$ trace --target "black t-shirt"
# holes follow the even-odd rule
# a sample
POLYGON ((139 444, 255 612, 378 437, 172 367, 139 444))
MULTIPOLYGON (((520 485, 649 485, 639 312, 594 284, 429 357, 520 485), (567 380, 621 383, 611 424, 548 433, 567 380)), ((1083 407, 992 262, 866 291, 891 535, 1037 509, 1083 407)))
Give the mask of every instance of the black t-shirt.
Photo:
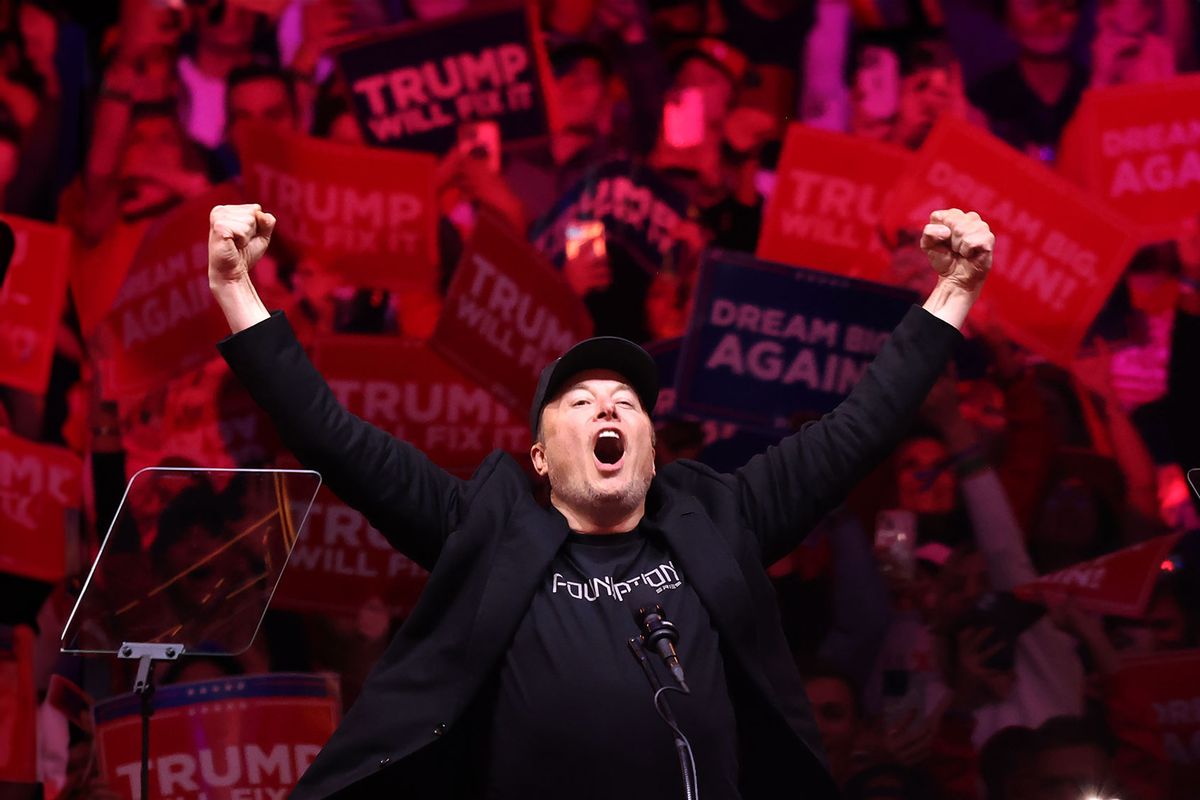
MULTIPOLYGON (((564 796, 575 798, 657 798, 678 796, 683 788, 673 736, 653 707, 653 690, 626 642, 639 631, 626 601, 631 587, 641 582, 656 589, 665 614, 680 630, 679 653, 692 694, 666 693, 680 727, 693 747, 702 796, 710 800, 738 798, 736 724, 716 635, 708 614, 662 542, 639 529, 628 533, 589 535, 573 533, 553 561, 502 662, 496 681, 494 706, 485 727, 482 784, 489 799, 564 796)), ((674 684, 659 656, 648 656, 662 686, 674 684)))

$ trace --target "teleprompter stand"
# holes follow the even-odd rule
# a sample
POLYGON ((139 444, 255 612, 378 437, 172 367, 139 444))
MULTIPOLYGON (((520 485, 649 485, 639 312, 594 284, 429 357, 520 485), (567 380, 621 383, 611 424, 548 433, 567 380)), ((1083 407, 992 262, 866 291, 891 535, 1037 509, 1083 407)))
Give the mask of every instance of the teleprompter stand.
POLYGON ((155 661, 176 661, 185 649, 182 645, 174 644, 124 642, 118 652, 118 659, 137 659, 138 665, 132 691, 140 697, 141 721, 141 744, 140 797, 146 800, 150 797, 149 783, 150 720, 153 713, 152 701, 155 688, 153 670, 155 661))

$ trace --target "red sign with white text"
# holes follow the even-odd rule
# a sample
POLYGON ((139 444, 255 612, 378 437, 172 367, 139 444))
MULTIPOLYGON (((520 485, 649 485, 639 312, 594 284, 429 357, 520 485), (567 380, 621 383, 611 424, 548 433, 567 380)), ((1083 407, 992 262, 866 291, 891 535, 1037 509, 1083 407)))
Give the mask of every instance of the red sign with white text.
POLYGON ((48 582, 59 580, 65 575, 66 520, 68 511, 82 508, 81 460, 68 449, 33 442, 0 430, 0 571, 48 582))
POLYGON ((956 118, 944 117, 934 128, 894 192, 885 200, 884 223, 888 231, 906 229, 919 232, 933 210, 951 208, 977 211, 996 234, 994 265, 982 297, 1009 338, 1049 359, 1064 364, 1072 360, 1085 333, 1126 266, 1136 246, 1134 231, 1125 219, 1029 157, 1018 152, 986 132, 956 118))
POLYGON ((1200 673, 1200 650, 1167 651, 1123 661, 1119 671, 1111 680, 1129 689, 1126 695, 1138 698, 1144 706, 1134 710, 1137 719, 1145 720, 1161 747, 1161 754, 1166 760, 1166 770, 1159 778, 1169 787, 1166 796, 1172 800, 1195 797, 1195 790, 1200 780, 1200 684, 1196 681, 1200 673))
POLYGON ((33 666, 34 632, 27 626, 0 626, 0 782, 31 783, 38 781, 37 715, 38 699, 33 666))
POLYGON ((0 219, 12 226, 15 242, 15 249, 0 291, 0 383, 36 394, 44 394, 49 378, 57 328, 65 300, 71 240, 71 233, 65 228, 7 215, 0 215, 0 219))
POLYGON ((1085 93, 1062 140, 1059 170, 1136 223, 1144 243, 1169 240, 1178 235, 1181 222, 1200 213, 1200 76, 1186 75, 1161 82, 1092 89, 1085 93))
POLYGON ((519 456, 529 451, 530 435, 524 415, 514 415, 494 397, 420 342, 380 336, 337 335, 317 338, 312 359, 341 403, 351 412, 418 448, 439 466, 463 477, 469 476, 488 453, 498 448, 519 456))
POLYGON ((282 445, 270 420, 232 373, 223 359, 217 358, 200 368, 170 382, 165 393, 161 432, 158 439, 162 455, 184 455, 203 466, 216 468, 259 467, 273 464, 282 445))
POLYGON ((430 346, 469 377, 493 393, 501 401, 520 414, 527 414, 541 370, 576 342, 591 335, 592 324, 586 308, 544 256, 492 218, 484 215, 478 222, 455 273, 430 346))
POLYGON ((268 126, 252 127, 240 147, 248 196, 277 218, 275 237, 295 255, 310 258, 340 276, 350 286, 389 289, 429 288, 436 286, 438 265, 436 241, 437 210, 434 192, 435 158, 431 155, 340 143, 281 132, 268 126))
POLYGON ((427 571, 393 548, 360 512, 345 504, 323 485, 311 507, 303 529, 294 547, 272 601, 274 607, 297 611, 341 616, 346 619, 357 619, 374 602, 379 602, 389 615, 404 617, 412 611, 428 577, 427 571))
POLYGON ((777 184, 766 206, 756 257, 886 283, 890 255, 880 235, 879 222, 883 199, 914 157, 907 151, 894 145, 796 124, 789 127, 777 170, 777 184))
POLYGON ((217 341, 228 334, 228 326, 212 296, 208 283, 207 250, 210 211, 214 205, 240 202, 240 189, 224 183, 179 205, 148 231, 108 314, 97 329, 103 387, 112 396, 141 394, 212 359, 217 341))
POLYGON ((1071 598, 1080 608, 1101 614, 1135 618, 1143 614, 1159 575, 1162 563, 1169 555, 1179 537, 1177 533, 1153 538, 1096 559, 1077 564, 1018 587, 1013 591, 1024 599, 1035 601, 1042 599, 1053 601, 1071 598))
MULTIPOLYGON (((528 450, 530 434, 523 420, 419 342, 390 337, 338 335, 317 338, 312 359, 336 396, 349 411, 424 452, 436 465, 465 478, 491 450, 503 449, 519 457, 528 450)), ((343 504, 329 489, 322 487, 274 599, 275 604, 298 610, 354 614, 373 598, 381 599, 391 613, 403 616, 410 612, 425 584, 426 572, 397 551, 358 512, 343 504)))
MULTIPOLYGON (((332 733, 340 719, 341 703, 335 676, 298 674, 265 674, 176 684, 156 689, 150 731, 150 796, 178 800, 284 800, 332 733)), ((136 800, 140 797, 141 726, 139 697, 129 693, 97 704, 94 713, 101 772, 108 788, 121 797, 136 800)))

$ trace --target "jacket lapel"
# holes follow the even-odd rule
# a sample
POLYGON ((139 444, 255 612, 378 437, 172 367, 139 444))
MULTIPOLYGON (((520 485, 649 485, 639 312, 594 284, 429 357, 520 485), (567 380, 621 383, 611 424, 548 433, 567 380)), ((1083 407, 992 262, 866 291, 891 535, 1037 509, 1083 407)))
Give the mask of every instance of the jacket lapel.
POLYGON ((534 595, 548 571, 553 558, 565 541, 569 528, 559 513, 541 508, 529 495, 517 503, 501 532, 468 645, 469 658, 482 660, 490 666, 499 657, 510 642, 534 595))
POLYGON ((645 527, 661 531, 673 556, 677 557, 683 569, 684 578, 692 587, 704 606, 723 640, 729 643, 742 661, 750 663, 755 660, 746 657, 758 647, 753 604, 746 581, 739 568, 737 558, 727 542, 717 531, 697 500, 689 495, 678 496, 669 492, 662 492, 662 503, 655 513, 644 521, 645 527))

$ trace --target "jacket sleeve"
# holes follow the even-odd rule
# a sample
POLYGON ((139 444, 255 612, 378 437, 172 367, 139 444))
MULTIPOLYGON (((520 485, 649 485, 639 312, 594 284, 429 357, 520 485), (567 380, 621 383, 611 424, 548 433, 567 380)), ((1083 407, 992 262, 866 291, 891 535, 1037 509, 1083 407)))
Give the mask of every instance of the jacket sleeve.
POLYGON ((795 547, 822 516, 842 501, 849 490, 889 453, 904 434, 934 382, 939 377, 961 337, 960 331, 917 306, 909 311, 848 397, 835 409, 753 458, 735 474, 743 516, 757 537, 764 563, 769 565, 795 547))
POLYGON ((272 419, 283 442, 303 465, 320 473, 324 482, 346 503, 363 513, 372 526, 381 532, 395 548, 426 569, 431 569, 456 518, 463 483, 432 463, 422 452, 348 412, 339 402, 298 343, 284 314, 275 311, 270 318, 221 341, 217 348, 254 399, 272 419))

